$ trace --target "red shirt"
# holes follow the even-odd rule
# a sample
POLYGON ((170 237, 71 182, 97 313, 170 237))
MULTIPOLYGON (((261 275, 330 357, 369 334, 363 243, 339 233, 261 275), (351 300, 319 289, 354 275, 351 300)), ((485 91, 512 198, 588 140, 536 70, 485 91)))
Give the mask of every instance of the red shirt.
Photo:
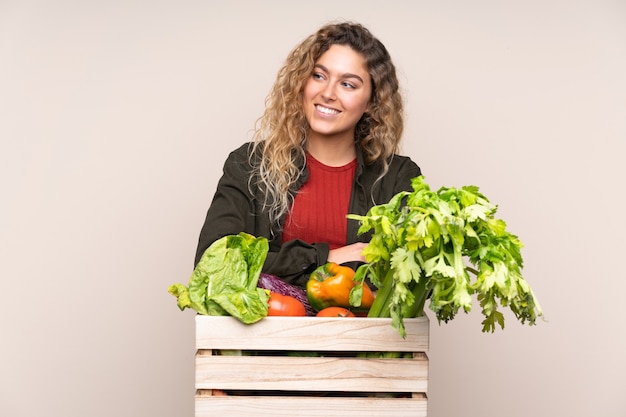
POLYGON ((327 242, 331 250, 346 245, 347 225, 347 216, 357 163, 356 159, 346 165, 338 167, 326 166, 307 153, 307 166, 309 173, 309 177, 307 181, 300 189, 295 197, 290 213, 286 217, 282 238, 283 242, 295 239, 300 239, 308 243, 327 242))

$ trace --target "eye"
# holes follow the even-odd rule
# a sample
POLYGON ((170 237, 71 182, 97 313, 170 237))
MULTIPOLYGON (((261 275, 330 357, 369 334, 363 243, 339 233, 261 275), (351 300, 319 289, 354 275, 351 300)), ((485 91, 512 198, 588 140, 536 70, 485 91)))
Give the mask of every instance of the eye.
POLYGON ((355 85, 349 82, 345 81, 343 83, 342 81, 342 86, 343 86, 349 89, 355 89, 356 87, 355 85))
POLYGON ((312 78, 318 80, 320 80, 324 78, 324 76, 323 74, 318 72, 314 72, 312 75, 312 78))

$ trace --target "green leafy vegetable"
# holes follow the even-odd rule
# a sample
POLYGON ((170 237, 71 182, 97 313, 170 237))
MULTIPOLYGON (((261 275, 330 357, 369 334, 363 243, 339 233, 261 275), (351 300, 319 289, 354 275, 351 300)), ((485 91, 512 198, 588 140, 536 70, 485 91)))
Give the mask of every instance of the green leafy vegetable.
POLYGON ((359 234, 372 230, 372 239, 363 252, 367 262, 358 269, 356 278, 362 280, 368 277, 378 288, 377 296, 369 312, 368 317, 392 317, 392 326, 405 336, 403 318, 422 316, 426 299, 430 297, 429 307, 435 314, 439 322, 452 320, 460 309, 468 313, 472 307, 472 296, 475 295, 481 307, 484 318, 482 332, 493 332, 497 324, 504 329, 504 317, 498 306, 509 307, 520 322, 532 325, 543 313, 533 292, 521 274, 523 263, 521 252, 522 244, 518 238, 507 231, 505 222, 494 217, 497 209, 474 185, 457 188, 442 187, 435 193, 424 181, 423 176, 412 179, 413 191, 397 193, 388 203, 372 207, 365 216, 350 214, 349 218, 361 221, 359 234), (470 272, 475 278, 472 282, 470 272))
POLYGON ((269 248, 267 238, 257 237, 244 233, 239 234, 226 236, 216 241, 206 250, 193 272, 189 281, 188 287, 182 284, 173 284, 168 289, 169 293, 177 297, 177 304, 180 309, 190 308, 203 315, 232 315, 247 324, 253 323, 267 316, 269 295, 267 291, 256 286, 269 248))

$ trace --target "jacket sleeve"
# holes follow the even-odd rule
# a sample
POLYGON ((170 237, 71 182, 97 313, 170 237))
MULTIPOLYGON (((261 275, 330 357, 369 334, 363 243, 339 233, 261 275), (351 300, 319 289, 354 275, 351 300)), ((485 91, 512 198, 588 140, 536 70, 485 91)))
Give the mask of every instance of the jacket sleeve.
POLYGON ((403 157, 400 162, 401 162, 396 172, 395 178, 393 195, 403 191, 412 191, 411 179, 422 175, 420 167, 413 161, 407 157, 403 157))
POLYGON ((255 226, 248 224, 249 213, 253 211, 253 199, 248 187, 248 179, 251 172, 246 145, 236 150, 231 152, 224 164, 222 176, 218 182, 217 188, 206 216, 199 238, 194 265, 198 263, 204 252, 213 242, 226 235, 237 234, 243 231, 253 234, 255 226))
POLYGON ((329 248, 328 244, 323 242, 310 244, 298 239, 288 241, 281 245, 276 245, 275 248, 270 245, 270 251, 267 256, 263 269, 263 272, 281 277, 282 279, 291 284, 305 288, 310 274, 319 266, 325 264, 328 258, 329 248))

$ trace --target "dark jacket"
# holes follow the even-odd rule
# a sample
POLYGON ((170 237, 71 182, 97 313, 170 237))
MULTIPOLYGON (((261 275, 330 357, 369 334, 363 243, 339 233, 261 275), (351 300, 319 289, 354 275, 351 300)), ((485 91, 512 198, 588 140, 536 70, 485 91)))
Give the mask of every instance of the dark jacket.
MULTIPOLYGON (((216 192, 207 213, 206 219, 201 231, 195 260, 197 264, 205 250, 215 241, 226 235, 235 234, 243 231, 258 237, 262 236, 268 238, 270 248, 263 268, 263 272, 281 277, 288 282, 304 287, 311 272, 317 267, 327 262, 329 250, 328 244, 323 242, 309 243, 299 240, 291 240, 282 245, 282 234, 280 228, 270 224, 268 213, 263 208, 263 196, 259 190, 254 179, 250 181, 252 169, 249 160, 250 145, 248 142, 229 154, 223 168, 223 174, 218 183, 216 192)), ((375 183, 382 169, 379 164, 365 165, 362 153, 357 149, 357 167, 348 212, 352 214, 365 214, 374 205, 388 202, 397 192, 412 189, 410 179, 421 175, 420 169, 410 158, 396 155, 391 159, 388 173, 379 181, 375 183)), ((359 221, 348 220, 346 244, 369 241, 369 235, 357 235, 359 221)), ((294 194, 305 183, 308 177, 306 168, 293 190, 294 194)))

